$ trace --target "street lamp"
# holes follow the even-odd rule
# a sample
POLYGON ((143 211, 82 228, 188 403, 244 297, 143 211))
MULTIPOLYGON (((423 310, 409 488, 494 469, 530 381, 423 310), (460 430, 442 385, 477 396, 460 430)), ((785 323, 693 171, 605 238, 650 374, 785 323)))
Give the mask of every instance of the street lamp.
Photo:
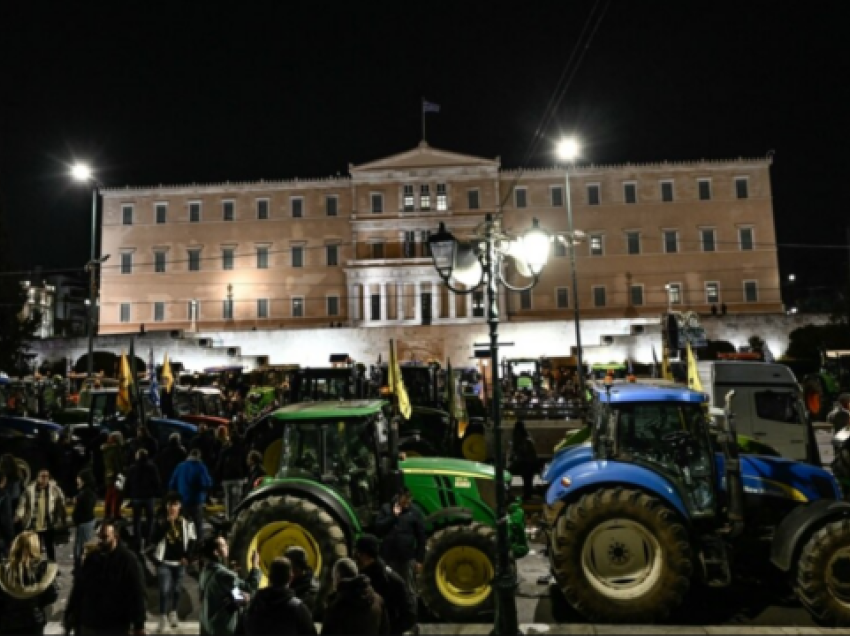
POLYGON ((573 292, 574 320, 576 337, 577 359, 579 382, 579 394, 582 400, 585 395, 585 372, 583 364, 580 323, 580 308, 577 278, 575 248, 576 244, 571 203, 569 176, 569 165, 574 162, 580 151, 579 144, 575 138, 569 137, 561 140, 556 147, 558 157, 565 162, 565 198, 568 226, 568 234, 573 292))
POLYGON ((108 255, 98 260, 96 256, 96 237, 97 207, 99 190, 102 185, 94 176, 89 166, 85 164, 75 164, 71 169, 71 175, 74 180, 90 184, 92 189, 91 249, 89 261, 85 268, 90 274, 89 297, 88 306, 89 310, 87 323, 88 341, 87 377, 91 378, 93 374, 93 344, 95 332, 94 320, 96 301, 96 267, 106 261, 109 257, 108 255))
POLYGON ((512 566, 507 531, 506 486, 504 482, 505 460, 502 449, 501 410, 501 384, 499 379, 498 304, 498 282, 513 291, 525 291, 535 287, 548 258, 551 235, 540 228, 535 218, 531 227, 522 237, 511 237, 502 231, 499 222, 494 220, 491 214, 486 214, 482 234, 478 235, 469 243, 459 243, 441 222, 438 232, 429 236, 429 245, 435 268, 443 281, 453 293, 470 294, 486 284, 490 345, 493 435, 495 460, 494 464, 496 492, 497 561, 494 583, 496 606, 494 634, 513 635, 519 633, 515 593, 517 583, 515 571, 512 566), (502 266, 505 256, 515 256, 522 272, 526 267, 533 281, 525 287, 515 287, 504 278, 502 266), (480 268, 479 278, 468 283, 465 289, 456 289, 449 280, 457 273, 456 280, 467 279, 469 272, 480 268), (476 269, 471 261, 478 264, 476 269))

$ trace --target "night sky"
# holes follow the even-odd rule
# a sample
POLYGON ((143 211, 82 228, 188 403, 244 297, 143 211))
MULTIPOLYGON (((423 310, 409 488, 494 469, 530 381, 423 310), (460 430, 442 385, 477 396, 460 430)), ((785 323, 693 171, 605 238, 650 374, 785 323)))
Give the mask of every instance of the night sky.
POLYGON ((433 146, 485 157, 501 156, 503 167, 552 165, 552 143, 566 130, 582 137, 585 162, 601 163, 773 156, 772 182, 783 278, 794 271, 801 287, 813 289, 846 282, 850 268, 847 245, 850 217, 845 189, 850 132, 850 55, 846 33, 850 8, 846 2, 561 0, 534 2, 425 2, 77 3, 0 3, 0 214, 6 245, 6 269, 80 270, 89 257, 90 193, 69 181, 66 169, 76 159, 88 161, 108 186, 249 180, 345 174, 348 166, 409 149, 421 140, 420 97, 441 105, 441 113, 428 116, 428 140, 433 146), (572 79, 554 116, 535 137, 565 69, 572 79))

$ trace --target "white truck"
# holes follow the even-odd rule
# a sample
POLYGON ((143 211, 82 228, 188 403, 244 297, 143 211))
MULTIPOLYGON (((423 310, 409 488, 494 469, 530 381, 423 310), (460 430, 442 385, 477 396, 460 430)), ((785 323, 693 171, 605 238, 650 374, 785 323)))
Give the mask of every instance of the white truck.
POLYGON ((735 361, 707 361, 696 363, 703 390, 709 394, 711 405, 722 408, 727 391, 734 389, 736 393, 732 407, 735 416, 738 433, 774 447, 783 457, 820 465, 821 461, 817 443, 803 400, 801 388, 791 370, 785 365, 774 363, 735 361))

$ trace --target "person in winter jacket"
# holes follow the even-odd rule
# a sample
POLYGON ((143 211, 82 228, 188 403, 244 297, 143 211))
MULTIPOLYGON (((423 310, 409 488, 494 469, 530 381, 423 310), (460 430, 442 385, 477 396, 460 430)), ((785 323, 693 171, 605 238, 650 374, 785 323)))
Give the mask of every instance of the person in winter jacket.
POLYGON ((242 435, 235 433, 230 436, 220 452, 216 469, 216 482, 222 485, 224 494, 225 514, 227 518, 231 518, 233 511, 240 501, 247 469, 245 462, 246 451, 242 435))
POLYGON ((199 579, 201 611, 200 616, 200 633, 204 635, 231 635, 236 632, 239 619, 239 613, 250 601, 251 595, 258 589, 261 576, 259 568, 259 556, 256 551, 251 554, 252 567, 246 580, 242 580, 236 573, 224 566, 229 556, 229 547, 223 537, 209 537, 203 544, 203 556, 206 562, 199 579))
POLYGON ((10 497, 11 506, 13 511, 17 509, 20 497, 22 496, 24 488, 23 476, 20 467, 12 454, 4 454, 0 459, 0 472, 8 479, 5 488, 10 497))
POLYGON ((97 502, 96 485, 95 477, 91 471, 84 470, 77 477, 78 492, 74 502, 74 509, 72 515, 72 521, 75 527, 75 536, 73 552, 74 562, 74 574, 78 571, 81 564, 84 548, 94 537, 95 515, 95 507, 97 502))
POLYGON ((28 486, 20 500, 16 513, 16 519, 24 530, 31 530, 37 532, 43 548, 51 561, 55 561, 54 533, 56 529, 67 527, 67 514, 64 494, 57 484, 50 478, 50 473, 46 470, 41 470, 38 475, 37 480, 28 486))
POLYGON ((205 423, 201 422, 198 426, 197 434, 190 444, 190 450, 198 449, 201 453, 201 459, 207 467, 210 472, 214 471, 217 459, 217 444, 214 431, 208 427, 205 423))
POLYGON ((278 557, 271 563, 268 575, 269 585, 255 594, 245 612, 244 621, 245 633, 249 635, 316 635, 317 633, 311 612, 289 586, 292 576, 292 566, 286 557, 278 557))
POLYGON ((87 456, 91 456, 91 461, 93 472, 98 483, 98 493, 102 495, 105 491, 106 485, 104 482, 105 476, 105 470, 103 448, 107 445, 109 433, 105 430, 101 430, 99 434, 87 443, 86 448, 87 456))
POLYGON ((163 483, 168 484, 170 481, 174 471, 179 464, 186 460, 188 454, 186 449, 182 446, 181 441, 180 434, 175 432, 169 438, 168 444, 161 449, 156 457, 156 463, 163 483))
POLYGON ((314 575, 313 569, 309 567, 305 550, 298 546, 291 546, 286 550, 285 555, 291 565, 293 576, 289 586, 293 591, 298 599, 302 601, 314 616, 318 615, 316 604, 317 597, 320 589, 320 584, 314 575))
POLYGON ((527 500, 533 498, 533 484, 534 476, 538 470, 538 457, 533 439, 527 431, 524 420, 516 420, 512 434, 512 441, 509 456, 509 468, 511 472, 520 476, 523 482, 523 499, 527 500))
POLYGON ((206 500, 208 491, 212 488, 213 484, 211 477, 203 461, 200 450, 194 448, 190 453, 188 459, 176 467, 168 486, 169 490, 179 492, 182 498, 185 512, 195 525, 199 544, 203 544, 204 536, 203 524, 204 520, 204 504, 206 500))
POLYGON ((196 533, 194 524, 181 515, 182 498, 178 492, 171 492, 164 498, 163 507, 154 524, 149 543, 154 547, 153 559, 157 565, 157 575, 159 584, 160 604, 159 630, 165 632, 169 623, 172 628, 179 628, 177 608, 182 586, 182 581, 191 557, 195 553, 196 533))
POLYGON ((421 568, 426 546, 426 539, 424 521, 420 512, 412 503, 412 497, 409 488, 403 488, 390 504, 383 505, 376 519, 376 529, 383 537, 381 548, 381 555, 385 562, 404 579, 409 589, 416 590, 415 575, 421 568))
POLYGON ((120 482, 125 476, 123 437, 120 432, 113 432, 109 436, 106 444, 101 447, 104 466, 104 482, 106 490, 104 515, 109 518, 119 518, 122 500, 122 494, 120 482))
POLYGON ((248 453, 247 459, 248 471, 246 491, 249 491, 256 487, 257 481, 267 476, 267 474, 263 465, 263 458, 260 452, 255 450, 248 453))
POLYGON ((382 561, 379 556, 380 542, 376 536, 369 534, 364 534, 356 540, 354 555, 360 573, 368 577, 373 589, 381 596, 387 610, 390 628, 390 633, 399 635, 414 628, 417 621, 417 603, 415 594, 401 577, 382 561))
POLYGON ((98 547, 86 555, 74 583, 68 602, 64 621, 66 630, 74 629, 75 633, 114 634, 126 634, 132 629, 136 635, 144 634, 146 611, 145 583, 141 565, 136 556, 121 544, 118 530, 114 519, 108 518, 103 520, 98 532, 98 547))
POLYGON ((333 571, 334 590, 329 597, 322 625, 322 635, 353 634, 390 634, 389 622, 386 608, 383 599, 372 589, 368 577, 359 573, 355 562, 347 557, 336 561, 333 571))
POLYGON ((147 427, 142 425, 137 428, 137 435, 132 445, 133 449, 136 453, 142 449, 146 450, 149 458, 151 459, 155 458, 159 450, 159 445, 156 440, 152 437, 147 427))
POLYGON ((162 487, 158 469, 149 459, 148 451, 140 448, 136 453, 136 463, 127 470, 124 494, 130 500, 133 513, 133 522, 134 536, 137 550, 143 550, 143 543, 150 535, 150 529, 154 514, 154 500, 161 495, 162 487), (144 513, 144 528, 142 521, 142 513, 144 513))
POLYGON ((42 558, 38 534, 26 530, 16 538, 12 545, 9 560, 0 565, 0 634, 43 634, 47 619, 45 608, 59 599, 55 581, 58 570, 58 565, 42 558))

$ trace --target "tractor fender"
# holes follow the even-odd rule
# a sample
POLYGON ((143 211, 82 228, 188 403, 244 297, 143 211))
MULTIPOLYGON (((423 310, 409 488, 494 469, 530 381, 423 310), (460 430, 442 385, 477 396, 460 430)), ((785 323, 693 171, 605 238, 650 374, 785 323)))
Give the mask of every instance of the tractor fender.
POLYGON ((804 543, 811 535, 826 523, 845 518, 850 518, 850 503, 843 501, 821 499, 808 504, 798 506, 787 515, 776 528, 771 546, 771 561, 778 568, 784 572, 791 571, 798 559, 804 543))
POLYGON ((243 510, 251 506, 254 502, 275 495, 290 495, 302 497, 324 508, 340 525, 351 543, 362 531, 358 518, 346 500, 338 493, 333 490, 313 481, 296 479, 288 479, 274 482, 251 491, 239 504, 232 515, 234 519, 243 510))
POLYGON ((549 471, 550 485, 546 495, 546 504, 551 507, 573 501, 586 492, 604 487, 617 487, 636 488, 658 497, 679 512, 683 520, 689 520, 690 516, 683 500, 672 484, 657 473, 635 464, 606 460, 591 460, 574 466, 556 476, 549 471))
POLYGON ((425 517, 424 521, 426 528, 430 528, 432 531, 450 525, 469 525, 473 519, 472 513, 469 509, 461 507, 447 507, 439 510, 425 517))

